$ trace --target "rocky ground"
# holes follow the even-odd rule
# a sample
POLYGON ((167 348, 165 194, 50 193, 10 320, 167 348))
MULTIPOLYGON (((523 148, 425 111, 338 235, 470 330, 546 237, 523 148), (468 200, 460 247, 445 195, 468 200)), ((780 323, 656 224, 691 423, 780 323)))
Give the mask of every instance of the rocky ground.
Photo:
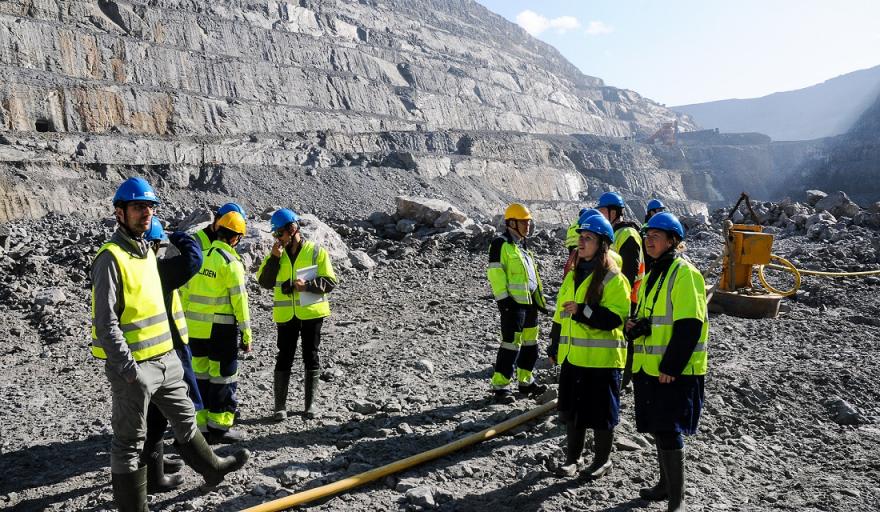
MULTIPOLYGON (((449 442, 535 407, 538 402, 522 398, 512 405, 493 405, 488 398, 488 380, 497 347, 497 313, 485 277, 488 225, 447 218, 443 227, 386 213, 355 222, 328 221, 355 256, 338 258, 340 285, 332 294, 333 314, 323 330, 322 418, 306 422, 298 414, 281 424, 269 421, 275 333, 270 310, 271 294, 249 283, 256 349, 241 364, 242 425, 254 456, 248 466, 215 490, 204 492, 196 475, 185 467, 186 484, 177 492, 151 496, 151 510, 236 510, 346 477, 449 442)), ((880 379, 880 278, 834 279, 806 277, 797 295, 785 301, 778 319, 750 320, 712 315, 707 399, 699 435, 688 439, 688 496, 693 510, 873 510, 880 501, 880 396, 876 384, 880 379)), ((112 507, 109 483, 110 403, 102 365, 89 355, 89 262, 113 223, 52 214, 44 219, 15 221, 0 233, 0 340, 0 360, 0 506, 20 510, 108 510, 112 507)), ((649 438, 634 431, 632 397, 626 394, 616 441, 614 473, 596 482, 556 478, 552 472, 563 456, 564 430, 552 414, 492 440, 307 507, 320 510, 664 510, 638 499, 637 489, 655 478, 655 455, 649 438)), ((778 232, 774 251, 804 268, 863 270, 880 268, 880 245, 874 212, 817 211, 810 203, 759 204, 763 221, 778 232)), ((688 254, 703 269, 722 251, 717 213, 705 225, 692 218, 688 254)), ((540 231, 534 242, 551 297, 560 283, 563 260, 558 231, 540 231)), ((250 266, 266 251, 265 239, 256 235, 246 247, 250 266)), ((553 384, 555 372, 542 358, 537 378, 553 384)), ((291 409, 302 408, 299 383, 291 391, 291 409)), ((169 219, 184 225, 184 211, 169 219)), ((784 285, 786 277, 770 276, 784 285)))

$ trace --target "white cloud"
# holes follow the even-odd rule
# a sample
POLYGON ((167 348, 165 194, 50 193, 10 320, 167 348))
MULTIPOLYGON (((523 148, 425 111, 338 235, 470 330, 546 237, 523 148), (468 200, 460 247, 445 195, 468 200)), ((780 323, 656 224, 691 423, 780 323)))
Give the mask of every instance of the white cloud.
POLYGON ((610 26, 601 21, 590 21, 586 29, 586 33, 594 36, 607 34, 612 33, 614 29, 610 26))
POLYGON ((577 18, 572 16, 561 16, 556 18, 550 19, 531 10, 526 10, 519 13, 516 17, 516 22, 531 35, 537 36, 549 29, 554 29, 561 34, 581 27, 581 24, 577 18))

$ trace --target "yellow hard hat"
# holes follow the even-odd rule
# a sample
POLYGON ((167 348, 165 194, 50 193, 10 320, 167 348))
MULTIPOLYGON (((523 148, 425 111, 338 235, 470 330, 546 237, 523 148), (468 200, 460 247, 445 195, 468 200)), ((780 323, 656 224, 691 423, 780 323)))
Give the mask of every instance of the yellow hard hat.
POLYGON ((505 211, 504 218, 506 220, 531 220, 532 218, 530 212, 527 207, 521 204, 517 203, 511 203, 505 211))
POLYGON ((246 222, 243 216, 238 211, 231 211, 224 214, 217 223, 218 227, 222 227, 228 229, 233 232, 242 235, 242 236, 246 234, 246 222))

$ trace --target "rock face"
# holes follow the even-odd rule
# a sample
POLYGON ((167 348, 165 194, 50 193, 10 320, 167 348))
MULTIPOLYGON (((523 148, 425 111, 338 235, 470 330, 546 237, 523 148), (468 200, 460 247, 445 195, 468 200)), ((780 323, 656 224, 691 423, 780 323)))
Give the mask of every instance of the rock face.
MULTIPOLYGON (((228 2, 81 0, 12 0, 0 5, 0 190, 0 222, 21 217, 39 217, 51 211, 101 215, 115 185, 122 176, 143 175, 159 186, 163 198, 217 202, 232 196, 249 206, 288 203, 321 216, 343 217, 333 209, 351 207, 350 212, 389 209, 396 195, 429 193, 467 206, 467 214, 492 214, 506 200, 579 202, 612 186, 623 190, 638 207, 643 189, 658 190, 679 172, 666 170, 641 157, 651 150, 622 140, 653 133, 662 122, 677 120, 682 131, 695 128, 688 120, 631 91, 605 86, 600 79, 583 75, 553 49, 472 1, 396 0, 389 2, 228 2), (264 188, 261 200, 247 203, 258 183, 264 188), (359 193, 372 185, 376 193, 359 193)), ((705 209, 669 186, 668 200, 681 199, 683 209, 705 209)))

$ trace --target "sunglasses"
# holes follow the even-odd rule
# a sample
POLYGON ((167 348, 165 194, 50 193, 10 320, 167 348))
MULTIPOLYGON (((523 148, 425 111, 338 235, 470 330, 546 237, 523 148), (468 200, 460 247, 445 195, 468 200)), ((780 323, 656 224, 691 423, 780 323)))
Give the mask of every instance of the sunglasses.
POLYGON ((281 229, 283 230, 278 230, 273 232, 272 235, 275 238, 280 238, 284 236, 285 232, 285 230, 281 229))

